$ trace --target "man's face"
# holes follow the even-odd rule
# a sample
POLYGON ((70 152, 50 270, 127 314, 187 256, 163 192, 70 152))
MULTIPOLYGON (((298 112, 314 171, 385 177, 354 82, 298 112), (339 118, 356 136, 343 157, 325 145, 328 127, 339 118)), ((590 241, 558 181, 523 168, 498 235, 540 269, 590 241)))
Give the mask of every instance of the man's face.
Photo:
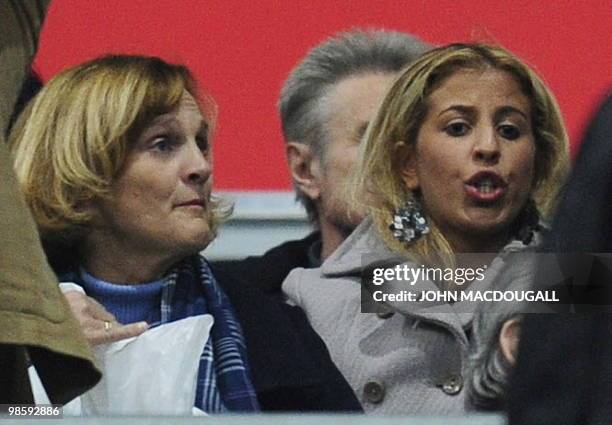
POLYGON ((327 120, 324 124, 328 138, 324 142, 321 164, 319 212, 320 220, 325 220, 347 237, 363 218, 363 212, 350 208, 347 186, 358 156, 358 148, 368 124, 374 117, 379 106, 396 75, 392 73, 377 73, 369 72, 343 79, 329 90, 324 100, 327 113, 327 120))

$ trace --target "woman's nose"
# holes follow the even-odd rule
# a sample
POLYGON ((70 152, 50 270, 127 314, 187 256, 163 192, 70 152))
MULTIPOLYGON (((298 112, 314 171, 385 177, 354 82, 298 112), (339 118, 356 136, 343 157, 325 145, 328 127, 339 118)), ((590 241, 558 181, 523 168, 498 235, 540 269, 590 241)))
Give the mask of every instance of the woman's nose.
POLYGON ((212 166, 207 152, 200 149, 197 144, 193 143, 194 147, 189 150, 188 155, 189 155, 185 173, 187 181, 193 184, 203 184, 210 178, 212 171, 212 166))
POLYGON ((494 129, 483 129, 483 131, 477 133, 473 149, 472 156, 475 161, 479 163, 483 163, 488 165, 498 163, 501 154, 499 142, 494 129))

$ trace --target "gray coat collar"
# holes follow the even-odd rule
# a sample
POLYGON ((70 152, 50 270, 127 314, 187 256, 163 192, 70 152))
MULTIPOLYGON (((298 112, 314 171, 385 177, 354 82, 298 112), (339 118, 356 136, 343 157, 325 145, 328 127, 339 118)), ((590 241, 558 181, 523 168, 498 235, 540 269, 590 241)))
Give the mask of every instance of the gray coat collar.
POLYGON ((370 217, 364 219, 361 223, 351 234, 323 263, 321 267, 322 275, 328 277, 359 274, 366 267, 380 261, 385 261, 397 255, 392 252, 384 243, 380 238, 370 217))
MULTIPOLYGON (((363 270, 378 263, 384 262, 399 258, 398 254, 391 251, 381 239, 371 218, 366 218, 355 230, 321 266, 322 275, 329 278, 345 276, 352 276, 359 277, 363 270)), ((473 319, 476 302, 461 301, 454 304, 442 303, 436 304, 417 301, 413 302, 387 302, 388 307, 403 314, 424 319, 442 325, 458 336, 460 341, 466 346, 468 342, 465 331, 470 325, 473 319)), ((487 269, 484 280, 473 282, 465 291, 482 291, 490 288, 502 273, 516 272, 516 267, 520 268, 520 262, 511 260, 511 253, 530 251, 541 244, 542 233, 538 231, 528 247, 518 240, 511 241, 490 264, 487 269)), ((439 291, 438 285, 429 280, 419 280, 409 290, 419 293, 423 291, 439 291)), ((390 289, 401 290, 406 288, 406 282, 392 281, 384 284, 390 289)), ((520 271, 524 276, 525 270, 520 271)), ((408 263, 404 260, 399 262, 408 263)))
MULTIPOLYGON (((378 262, 386 261, 399 255, 391 251, 384 243, 380 237, 374 223, 370 217, 366 217, 341 245, 325 260, 321 266, 322 275, 328 277, 359 274, 365 268, 378 262)), ((542 241, 542 232, 537 232, 527 248, 520 240, 513 240, 506 245, 500 253, 500 257, 512 252, 520 252, 540 246, 542 241)), ((545 223, 541 223, 542 228, 549 228, 545 223)))

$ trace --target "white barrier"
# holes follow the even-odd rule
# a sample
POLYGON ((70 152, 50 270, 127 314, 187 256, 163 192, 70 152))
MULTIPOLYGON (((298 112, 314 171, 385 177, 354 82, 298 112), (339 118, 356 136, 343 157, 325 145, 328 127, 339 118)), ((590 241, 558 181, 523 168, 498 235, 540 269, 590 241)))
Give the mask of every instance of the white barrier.
POLYGON ((223 415, 204 417, 134 417, 64 418, 51 422, 47 419, 21 418, 17 419, 6 416, 0 416, 0 425, 22 425, 26 424, 41 425, 50 425, 54 423, 65 425, 201 425, 505 425, 505 419, 502 415, 482 414, 459 416, 374 416, 356 415, 302 414, 258 414, 254 415, 223 415))

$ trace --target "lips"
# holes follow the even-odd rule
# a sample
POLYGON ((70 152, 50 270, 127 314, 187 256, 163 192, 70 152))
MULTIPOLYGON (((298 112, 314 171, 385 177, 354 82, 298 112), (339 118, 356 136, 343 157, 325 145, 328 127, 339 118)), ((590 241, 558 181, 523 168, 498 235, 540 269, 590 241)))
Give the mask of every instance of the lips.
POLYGON ((489 171, 482 171, 474 174, 469 179, 465 181, 465 188, 469 197, 477 202, 490 203, 497 201, 505 195, 508 184, 499 174, 489 171))
POLYGON ((199 199, 196 199, 192 200, 182 203, 175 205, 178 207, 191 207, 191 206, 204 208, 205 207, 205 203, 203 200, 199 199))

